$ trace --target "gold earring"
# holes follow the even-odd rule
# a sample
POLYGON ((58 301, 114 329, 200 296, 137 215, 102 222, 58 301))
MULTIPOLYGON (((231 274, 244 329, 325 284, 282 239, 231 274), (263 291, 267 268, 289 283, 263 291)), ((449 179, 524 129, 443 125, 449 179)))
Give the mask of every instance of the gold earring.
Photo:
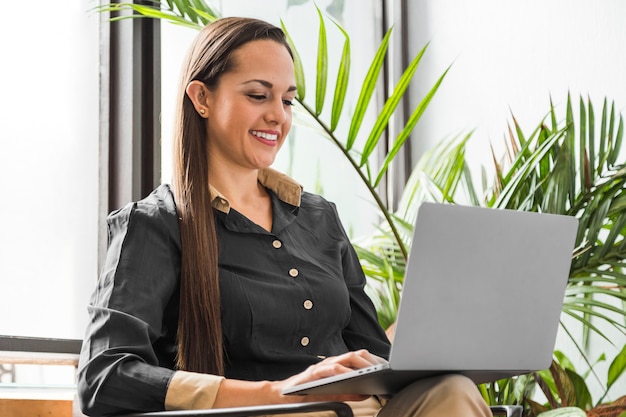
POLYGON ((203 116, 205 113, 205 109, 201 109, 200 112, 203 116))

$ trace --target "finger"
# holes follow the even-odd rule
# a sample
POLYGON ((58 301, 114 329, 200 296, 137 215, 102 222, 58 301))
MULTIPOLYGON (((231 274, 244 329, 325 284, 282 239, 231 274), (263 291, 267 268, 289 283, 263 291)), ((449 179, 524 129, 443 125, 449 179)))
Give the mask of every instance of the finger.
POLYGON ((312 366, 305 374, 308 374, 304 377, 309 380, 314 380, 322 378, 329 377, 353 371, 353 368, 342 363, 329 363, 327 364, 320 364, 312 366))
POLYGON ((351 369, 358 369, 387 362, 385 359, 372 354, 365 350, 358 350, 360 351, 349 352, 339 356, 329 358, 321 363, 338 363, 351 369))
POLYGON ((364 354, 368 361, 369 361, 373 364, 384 364, 389 362, 386 359, 379 356, 373 354, 366 350, 364 350, 364 354))

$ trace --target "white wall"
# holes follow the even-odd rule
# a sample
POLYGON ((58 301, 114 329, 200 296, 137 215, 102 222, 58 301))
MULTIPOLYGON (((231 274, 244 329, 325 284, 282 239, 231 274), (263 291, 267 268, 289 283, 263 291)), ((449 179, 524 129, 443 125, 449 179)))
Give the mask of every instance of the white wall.
MULTIPOLYGON (((531 132, 548 112, 551 97, 563 117, 568 91, 572 95, 577 110, 579 96, 591 98, 598 118, 604 97, 615 101, 617 110, 625 113, 626 99, 626 0, 417 0, 409 2, 409 29, 412 56, 426 43, 430 45, 411 91, 419 100, 439 76, 452 63, 451 69, 414 135, 417 155, 442 139, 476 129, 467 151, 472 167, 489 163, 489 144, 500 149, 512 111, 525 132, 531 132)), ((626 342, 625 335, 612 333, 614 347, 597 337, 593 339, 591 358, 596 358, 604 351, 611 360, 626 342)), ((575 360, 579 355, 561 333, 556 344, 575 360)), ((622 377, 621 382, 610 392, 613 399, 626 392, 626 378, 622 377)), ((606 381, 607 363, 593 368, 606 381)), ((594 399, 598 399, 599 386, 591 382, 594 399)), ((580 363, 580 371, 586 368, 580 363)))
POLYGON ((626 54, 626 31, 623 26, 626 15, 626 2, 618 0, 418 0, 409 2, 410 24, 409 29, 413 54, 427 42, 431 42, 424 61, 424 70, 418 74, 422 83, 412 90, 420 94, 452 63, 451 69, 418 130, 418 142, 426 147, 447 136, 476 129, 473 141, 477 152, 471 155, 478 161, 483 160, 488 143, 501 143, 512 111, 526 130, 533 129, 549 109, 550 96, 562 112, 568 92, 577 100, 580 95, 591 97, 598 110, 604 97, 615 100, 619 111, 626 107, 626 54))

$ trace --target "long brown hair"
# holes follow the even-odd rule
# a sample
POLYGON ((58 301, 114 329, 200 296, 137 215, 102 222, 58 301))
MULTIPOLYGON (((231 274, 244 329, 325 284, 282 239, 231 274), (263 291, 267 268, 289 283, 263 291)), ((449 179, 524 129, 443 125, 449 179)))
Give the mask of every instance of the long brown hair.
POLYGON ((291 52, 282 30, 264 21, 248 18, 229 17, 220 19, 208 25, 200 31, 191 46, 184 62, 179 89, 174 139, 172 184, 178 212, 182 245, 180 288, 180 306, 177 339, 178 344, 177 367, 183 370, 224 375, 224 360, 218 268, 218 246, 208 183, 209 179, 208 166, 206 119, 199 116, 185 90, 192 80, 202 81, 210 89, 216 88, 221 75, 231 70, 233 65, 231 58, 233 51, 250 41, 268 39, 282 44, 291 52))

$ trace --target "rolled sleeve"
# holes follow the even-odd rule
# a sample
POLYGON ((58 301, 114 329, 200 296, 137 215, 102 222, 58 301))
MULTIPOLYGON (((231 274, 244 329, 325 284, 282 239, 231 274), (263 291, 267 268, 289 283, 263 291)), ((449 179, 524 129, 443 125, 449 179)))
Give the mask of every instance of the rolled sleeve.
POLYGON ((219 388, 224 378, 219 376, 182 371, 176 371, 171 380, 167 392, 165 400, 165 410, 209 409, 213 407, 219 388))

